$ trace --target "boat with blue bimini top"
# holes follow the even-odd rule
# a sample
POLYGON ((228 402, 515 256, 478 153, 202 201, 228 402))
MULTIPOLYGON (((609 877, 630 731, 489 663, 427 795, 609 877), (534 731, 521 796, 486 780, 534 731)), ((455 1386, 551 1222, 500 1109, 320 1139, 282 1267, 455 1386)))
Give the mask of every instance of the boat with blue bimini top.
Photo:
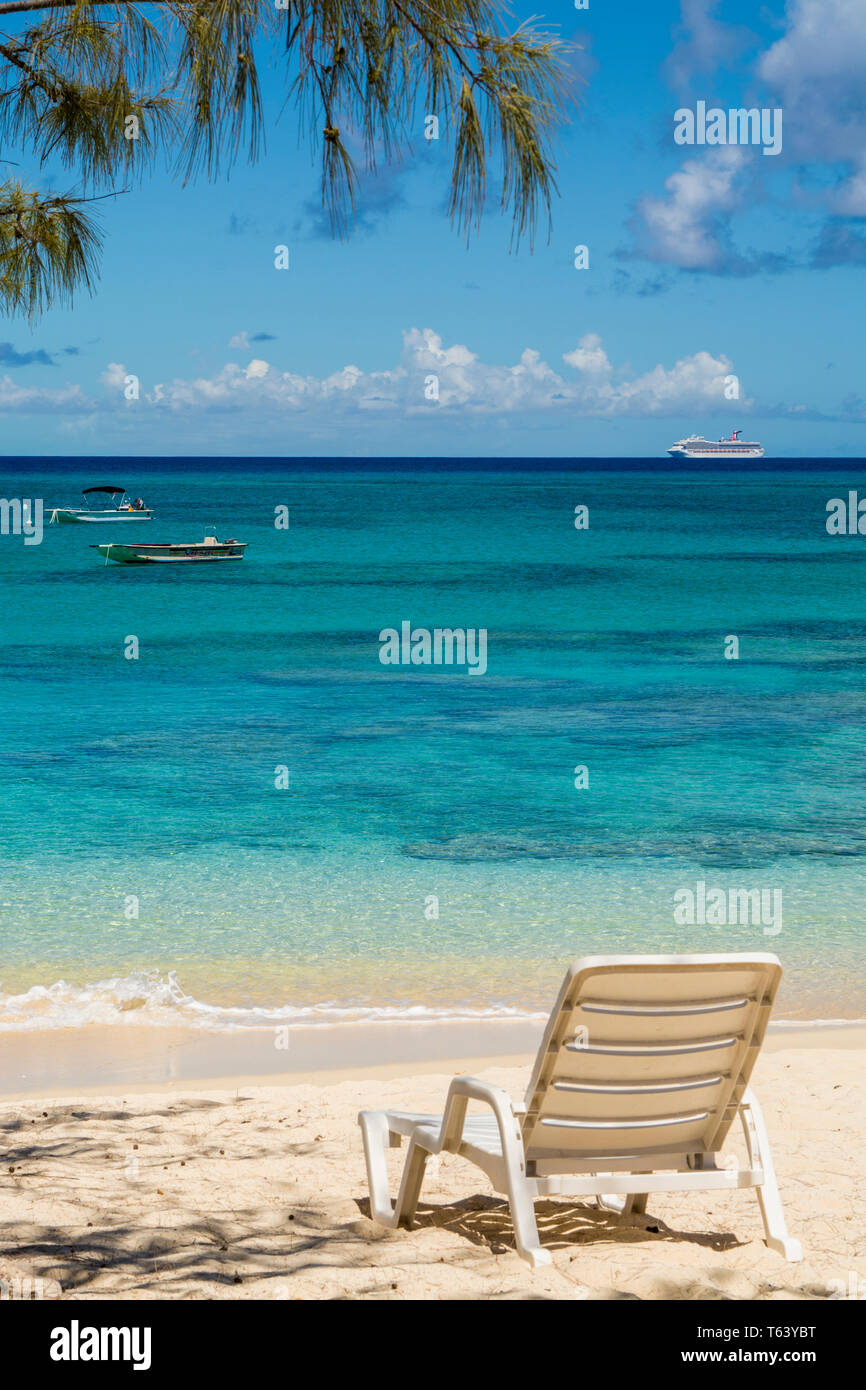
POLYGON ((83 489, 84 498, 110 498, 113 506, 57 507, 49 509, 49 524, 60 524, 144 521, 152 520, 153 512, 141 498, 130 499, 125 488, 111 485, 99 485, 83 489))
POLYGON ((135 542, 98 544, 93 546, 105 557, 106 565, 110 560, 120 564, 146 564, 191 563, 242 560, 247 543, 237 541, 233 539, 221 542, 214 536, 206 536, 202 542, 187 544, 140 544, 135 542))

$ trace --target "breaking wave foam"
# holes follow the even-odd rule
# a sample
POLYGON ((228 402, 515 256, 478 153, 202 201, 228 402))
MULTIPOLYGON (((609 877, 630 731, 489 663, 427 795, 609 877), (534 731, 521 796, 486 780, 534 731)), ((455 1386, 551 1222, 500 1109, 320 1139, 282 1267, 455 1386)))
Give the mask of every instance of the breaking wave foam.
POLYGON ((77 987, 62 980, 50 986, 34 986, 20 994, 5 994, 0 984, 0 1033, 104 1025, 133 1026, 152 1025, 208 1029, 269 1028, 281 1025, 305 1026, 362 1022, 417 1022, 491 1020, 534 1021, 547 1015, 505 1006, 481 1008, 461 1007, 339 1005, 334 1002, 303 1006, 225 1006, 208 1004, 184 992, 172 971, 166 977, 155 971, 133 973, 77 987))

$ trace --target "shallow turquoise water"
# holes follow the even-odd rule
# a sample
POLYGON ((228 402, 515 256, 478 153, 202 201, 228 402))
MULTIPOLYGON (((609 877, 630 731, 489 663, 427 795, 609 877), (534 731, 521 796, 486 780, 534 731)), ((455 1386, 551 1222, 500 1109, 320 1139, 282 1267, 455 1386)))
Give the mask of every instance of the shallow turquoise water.
POLYGON ((152 541, 200 539, 210 529, 250 542, 244 563, 222 567, 107 568, 89 544, 115 536, 88 526, 48 527, 41 546, 1 537, 3 753, 0 1026, 123 1015, 166 1019, 178 1005, 163 983, 172 970, 204 1021, 289 1016, 311 1007, 323 1018, 421 1006, 449 1011, 544 1007, 565 963, 576 954, 602 950, 776 950, 788 970, 781 1012, 800 1017, 866 1015, 863 914, 866 788, 866 597, 862 583, 865 538, 826 535, 825 501, 858 485, 862 464, 802 465, 697 475, 643 466, 564 468, 274 465, 252 461, 31 461, 4 466, 2 494, 65 501, 92 481, 127 482, 158 514, 133 534, 152 541), (488 672, 382 666, 377 634, 408 619, 414 627, 485 627, 488 633, 488 672), (710 887, 782 890, 781 931, 753 923, 678 925, 673 895, 701 880, 710 887), (590 506, 590 530, 574 529, 576 504, 590 506), (273 527, 275 506, 291 508, 289 531, 273 527), (723 658, 727 635, 740 637, 740 660, 723 658), (589 767, 589 788, 574 788, 575 765, 589 767), (139 638, 139 660, 124 659, 127 636, 139 638), (275 788, 275 768, 289 767, 289 789, 275 788))

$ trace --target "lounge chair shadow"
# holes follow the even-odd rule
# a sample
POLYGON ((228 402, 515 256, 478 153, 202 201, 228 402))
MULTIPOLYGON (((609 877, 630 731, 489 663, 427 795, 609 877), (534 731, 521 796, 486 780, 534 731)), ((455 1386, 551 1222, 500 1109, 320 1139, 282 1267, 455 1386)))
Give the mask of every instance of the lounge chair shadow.
MULTIPOLYGON (((630 1245, 651 1243, 657 1241, 698 1245, 718 1253, 738 1248, 745 1243, 731 1233, 679 1231, 652 1214, 634 1215, 628 1219, 590 1204, 538 1199, 534 1205, 541 1246, 551 1250, 574 1249, 607 1241, 630 1245)), ((438 1205, 419 1202, 412 1229, 440 1228, 450 1230, 475 1245, 496 1253, 515 1249, 513 1222, 507 1200, 481 1194, 450 1203, 438 1205)), ((370 1199, 356 1199, 364 1216, 370 1217, 370 1199)))

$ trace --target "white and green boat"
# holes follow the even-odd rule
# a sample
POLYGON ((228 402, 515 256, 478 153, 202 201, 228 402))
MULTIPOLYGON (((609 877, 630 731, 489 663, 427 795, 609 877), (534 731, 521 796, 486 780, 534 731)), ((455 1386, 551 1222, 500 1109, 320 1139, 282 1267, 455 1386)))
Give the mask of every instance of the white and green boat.
POLYGON ((57 507, 49 509, 49 523, 57 524, 147 521, 153 518, 153 510, 147 507, 141 498, 130 499, 125 488, 109 485, 99 485, 84 489, 82 495, 86 498, 102 495, 111 499, 113 505, 102 507, 75 507, 65 508, 57 507))
POLYGON ((106 562, 111 561, 121 564, 138 564, 193 563, 242 560, 247 543, 231 540, 220 542, 213 536, 206 536, 202 542, 187 544, 160 544, 116 543, 98 544, 94 546, 105 558, 106 562))

